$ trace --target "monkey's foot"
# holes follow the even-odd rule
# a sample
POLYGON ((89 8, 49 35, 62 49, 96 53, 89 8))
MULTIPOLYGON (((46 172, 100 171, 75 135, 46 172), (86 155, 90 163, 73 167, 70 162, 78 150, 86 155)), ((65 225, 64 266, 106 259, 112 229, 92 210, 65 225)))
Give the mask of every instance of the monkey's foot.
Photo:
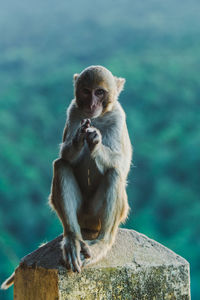
POLYGON ((66 266, 68 270, 72 270, 74 272, 81 272, 81 268, 83 264, 83 259, 81 258, 84 258, 84 260, 90 257, 90 252, 89 248, 86 243, 71 236, 65 236, 62 241, 61 244, 61 248, 63 253, 63 257, 66 264, 66 266))
POLYGON ((97 240, 88 240, 86 241, 90 248, 90 254, 91 252, 89 259, 83 261, 83 266, 86 266, 91 265, 97 262, 103 258, 104 257, 105 257, 108 251, 111 247, 112 245, 109 241, 101 240, 95 239, 97 240))

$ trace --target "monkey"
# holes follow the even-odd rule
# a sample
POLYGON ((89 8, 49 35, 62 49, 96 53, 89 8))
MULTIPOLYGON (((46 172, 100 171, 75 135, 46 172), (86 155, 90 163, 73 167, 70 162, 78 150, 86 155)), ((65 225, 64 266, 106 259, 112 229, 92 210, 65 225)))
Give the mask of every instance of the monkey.
POLYGON ((107 253, 114 241, 119 224, 126 219, 129 208, 126 191, 127 176, 131 165, 132 149, 126 123, 125 113, 117 99, 124 86, 125 79, 115 77, 107 68, 100 66, 90 66, 80 73, 74 75, 74 97, 67 111, 67 118, 63 134, 63 140, 60 149, 60 157, 54 163, 54 173, 50 197, 50 203, 56 211, 63 225, 63 240, 61 246, 64 260, 68 270, 80 272, 82 266, 96 262, 107 253), (92 248, 97 252, 92 255, 92 248))
MULTIPOLYGON (((56 212, 63 226, 63 236, 61 247, 63 258, 66 268, 74 272, 81 272, 83 267, 94 263, 104 257, 114 242, 119 225, 126 220, 129 210, 126 188, 127 184, 127 177, 130 169, 132 157, 132 147, 127 129, 125 113, 118 100, 119 95, 123 89, 125 82, 124 78, 114 76, 107 68, 98 65, 86 68, 79 74, 74 74, 74 98, 67 109, 66 120, 59 156, 53 163, 53 176, 49 201, 50 205, 56 212)), ((3 288, 7 288, 5 282, 3 288)))

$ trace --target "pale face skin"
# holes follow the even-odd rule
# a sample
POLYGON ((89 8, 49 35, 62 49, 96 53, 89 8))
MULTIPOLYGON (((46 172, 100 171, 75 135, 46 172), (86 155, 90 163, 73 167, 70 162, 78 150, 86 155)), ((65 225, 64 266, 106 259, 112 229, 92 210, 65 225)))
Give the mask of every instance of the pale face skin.
POLYGON ((95 118, 101 115, 103 110, 103 105, 105 102, 107 98, 108 92, 106 89, 100 86, 97 86, 93 88, 85 86, 84 86, 80 89, 79 94, 79 102, 81 102, 81 106, 86 118, 95 118))

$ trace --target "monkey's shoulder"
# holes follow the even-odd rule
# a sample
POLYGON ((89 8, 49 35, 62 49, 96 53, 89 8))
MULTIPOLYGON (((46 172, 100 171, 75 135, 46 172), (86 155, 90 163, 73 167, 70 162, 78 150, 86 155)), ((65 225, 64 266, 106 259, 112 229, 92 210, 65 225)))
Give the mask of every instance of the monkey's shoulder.
POLYGON ((68 107, 66 112, 67 118, 67 119, 71 120, 69 119, 72 119, 74 120, 78 118, 79 119, 83 118, 82 112, 78 107, 76 103, 75 99, 73 99, 68 107))

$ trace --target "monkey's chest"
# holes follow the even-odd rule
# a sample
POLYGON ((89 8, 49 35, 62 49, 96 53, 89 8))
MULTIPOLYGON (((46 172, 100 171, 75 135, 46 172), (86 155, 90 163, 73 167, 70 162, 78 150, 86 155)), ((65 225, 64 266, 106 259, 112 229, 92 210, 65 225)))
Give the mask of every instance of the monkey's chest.
POLYGON ((85 152, 82 157, 82 158, 75 167, 74 169, 74 173, 77 180, 79 186, 84 196, 91 195, 96 192, 100 183, 102 178, 102 174, 99 171, 94 160, 91 159, 90 155, 86 150, 85 152))

